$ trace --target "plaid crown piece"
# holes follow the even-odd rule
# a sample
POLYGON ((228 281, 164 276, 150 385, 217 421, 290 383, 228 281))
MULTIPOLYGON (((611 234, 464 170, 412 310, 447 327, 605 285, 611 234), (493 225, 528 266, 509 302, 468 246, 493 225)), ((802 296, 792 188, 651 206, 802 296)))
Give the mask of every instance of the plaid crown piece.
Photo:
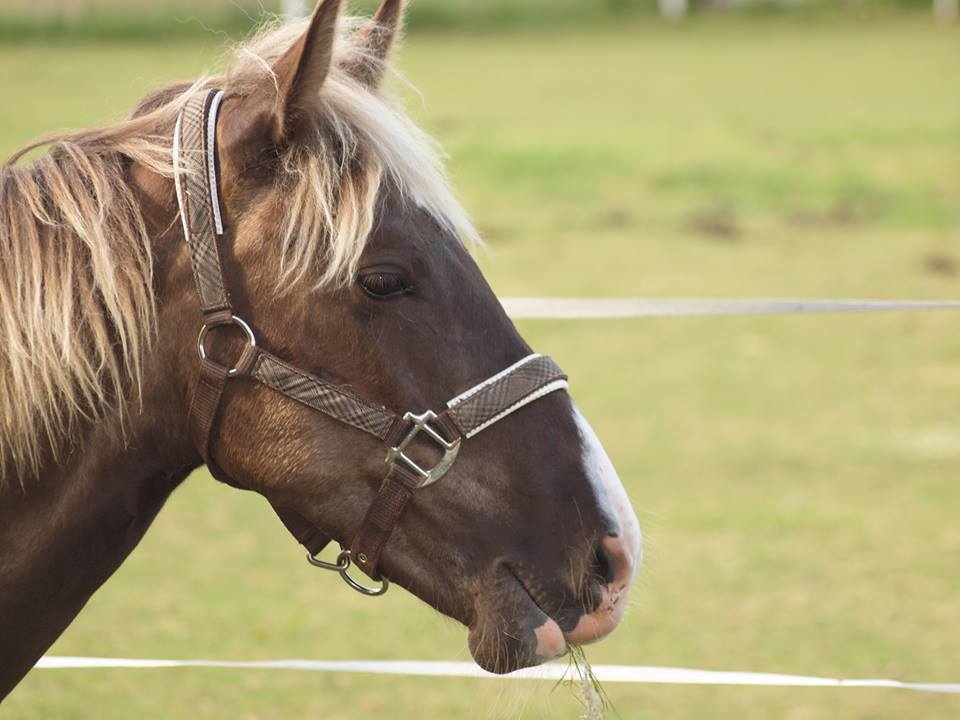
POLYGON ((214 95, 199 93, 189 98, 179 118, 176 131, 175 151, 176 181, 186 239, 190 252, 194 277, 204 313, 230 308, 230 304, 223 280, 215 227, 213 202, 206 161, 214 155, 208 150, 207 111, 214 95))

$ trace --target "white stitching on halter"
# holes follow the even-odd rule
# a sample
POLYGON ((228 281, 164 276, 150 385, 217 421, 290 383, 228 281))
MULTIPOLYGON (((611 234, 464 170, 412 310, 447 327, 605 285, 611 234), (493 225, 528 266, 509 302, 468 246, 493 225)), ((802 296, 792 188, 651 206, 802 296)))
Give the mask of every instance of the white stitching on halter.
POLYGON ((555 391, 560 390, 567 390, 569 386, 567 380, 556 380, 544 386, 538 390, 528 395, 495 416, 483 423, 466 434, 464 438, 469 439, 485 429, 498 422, 526 405, 555 391))
POLYGON ((181 180, 180 153, 181 155, 181 133, 182 115, 177 117, 174 131, 173 144, 173 156, 174 178, 179 211, 183 228, 185 240, 189 243, 190 239, 190 231, 188 219, 184 210, 183 192, 181 180))
POLYGON ((469 389, 447 402, 447 407, 452 408, 460 404, 489 386, 495 383, 518 368, 540 357, 539 353, 534 353, 517 362, 493 376, 469 389))
POLYGON ((209 109, 207 131, 207 161, 208 185, 216 232, 218 236, 224 235, 219 197, 218 186, 219 185, 216 170, 216 131, 219 108, 224 96, 224 91, 221 90, 214 95, 209 109))

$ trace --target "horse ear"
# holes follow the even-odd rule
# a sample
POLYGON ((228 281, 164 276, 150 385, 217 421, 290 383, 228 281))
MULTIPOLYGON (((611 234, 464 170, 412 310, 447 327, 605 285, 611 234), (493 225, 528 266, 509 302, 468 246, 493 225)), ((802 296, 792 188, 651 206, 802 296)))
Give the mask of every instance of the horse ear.
POLYGON ((345 68, 350 75, 371 89, 376 89, 382 83, 386 68, 386 64, 392 47, 399 33, 405 12, 406 0, 383 0, 373 19, 360 29, 351 40, 357 51, 356 55, 345 68))
POLYGON ((279 142, 294 135, 300 122, 308 117, 331 66, 341 0, 320 0, 311 17, 308 29, 273 66, 277 84, 277 103, 273 141, 279 142))

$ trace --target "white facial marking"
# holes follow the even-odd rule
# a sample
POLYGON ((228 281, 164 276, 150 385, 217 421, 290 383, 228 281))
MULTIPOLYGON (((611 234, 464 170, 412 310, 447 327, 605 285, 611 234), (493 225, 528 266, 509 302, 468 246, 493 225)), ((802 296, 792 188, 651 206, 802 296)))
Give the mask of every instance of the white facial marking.
POLYGON ((607 454, 592 428, 578 408, 574 405, 574 416, 581 438, 583 449, 583 468, 593 488, 599 508, 612 522, 612 526, 624 543, 625 549, 631 556, 633 569, 630 578, 631 582, 642 559, 642 537, 638 521, 625 490, 607 454))

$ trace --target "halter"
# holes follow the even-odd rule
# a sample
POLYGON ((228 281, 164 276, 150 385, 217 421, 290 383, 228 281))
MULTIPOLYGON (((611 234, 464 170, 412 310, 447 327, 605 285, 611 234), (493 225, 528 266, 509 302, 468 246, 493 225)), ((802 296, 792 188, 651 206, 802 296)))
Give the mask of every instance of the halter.
POLYGON ((454 465, 463 442, 528 404, 552 392, 567 389, 567 377, 551 359, 533 353, 449 401, 441 411, 396 413, 288 364, 257 345, 255 331, 234 313, 224 281, 217 239, 225 233, 220 208, 216 140, 217 117, 224 92, 215 90, 191 96, 177 119, 172 145, 177 199, 200 303, 202 323, 197 342, 200 370, 189 409, 188 427, 194 444, 216 479, 234 485, 211 458, 211 441, 227 380, 252 379, 291 399, 383 441, 387 448, 385 478, 349 548, 343 543, 335 564, 322 561, 315 557, 332 539, 293 509, 273 506, 290 533, 307 549, 310 564, 339 573, 352 588, 367 595, 382 595, 390 584, 377 570, 381 553, 415 491, 438 482, 454 465), (206 341, 212 329, 233 325, 247 337, 243 352, 232 367, 225 367, 208 356, 206 341), (431 468, 413 458, 406 450, 421 434, 439 449, 441 457, 431 468), (381 585, 373 589, 359 583, 347 573, 353 564, 381 585))

